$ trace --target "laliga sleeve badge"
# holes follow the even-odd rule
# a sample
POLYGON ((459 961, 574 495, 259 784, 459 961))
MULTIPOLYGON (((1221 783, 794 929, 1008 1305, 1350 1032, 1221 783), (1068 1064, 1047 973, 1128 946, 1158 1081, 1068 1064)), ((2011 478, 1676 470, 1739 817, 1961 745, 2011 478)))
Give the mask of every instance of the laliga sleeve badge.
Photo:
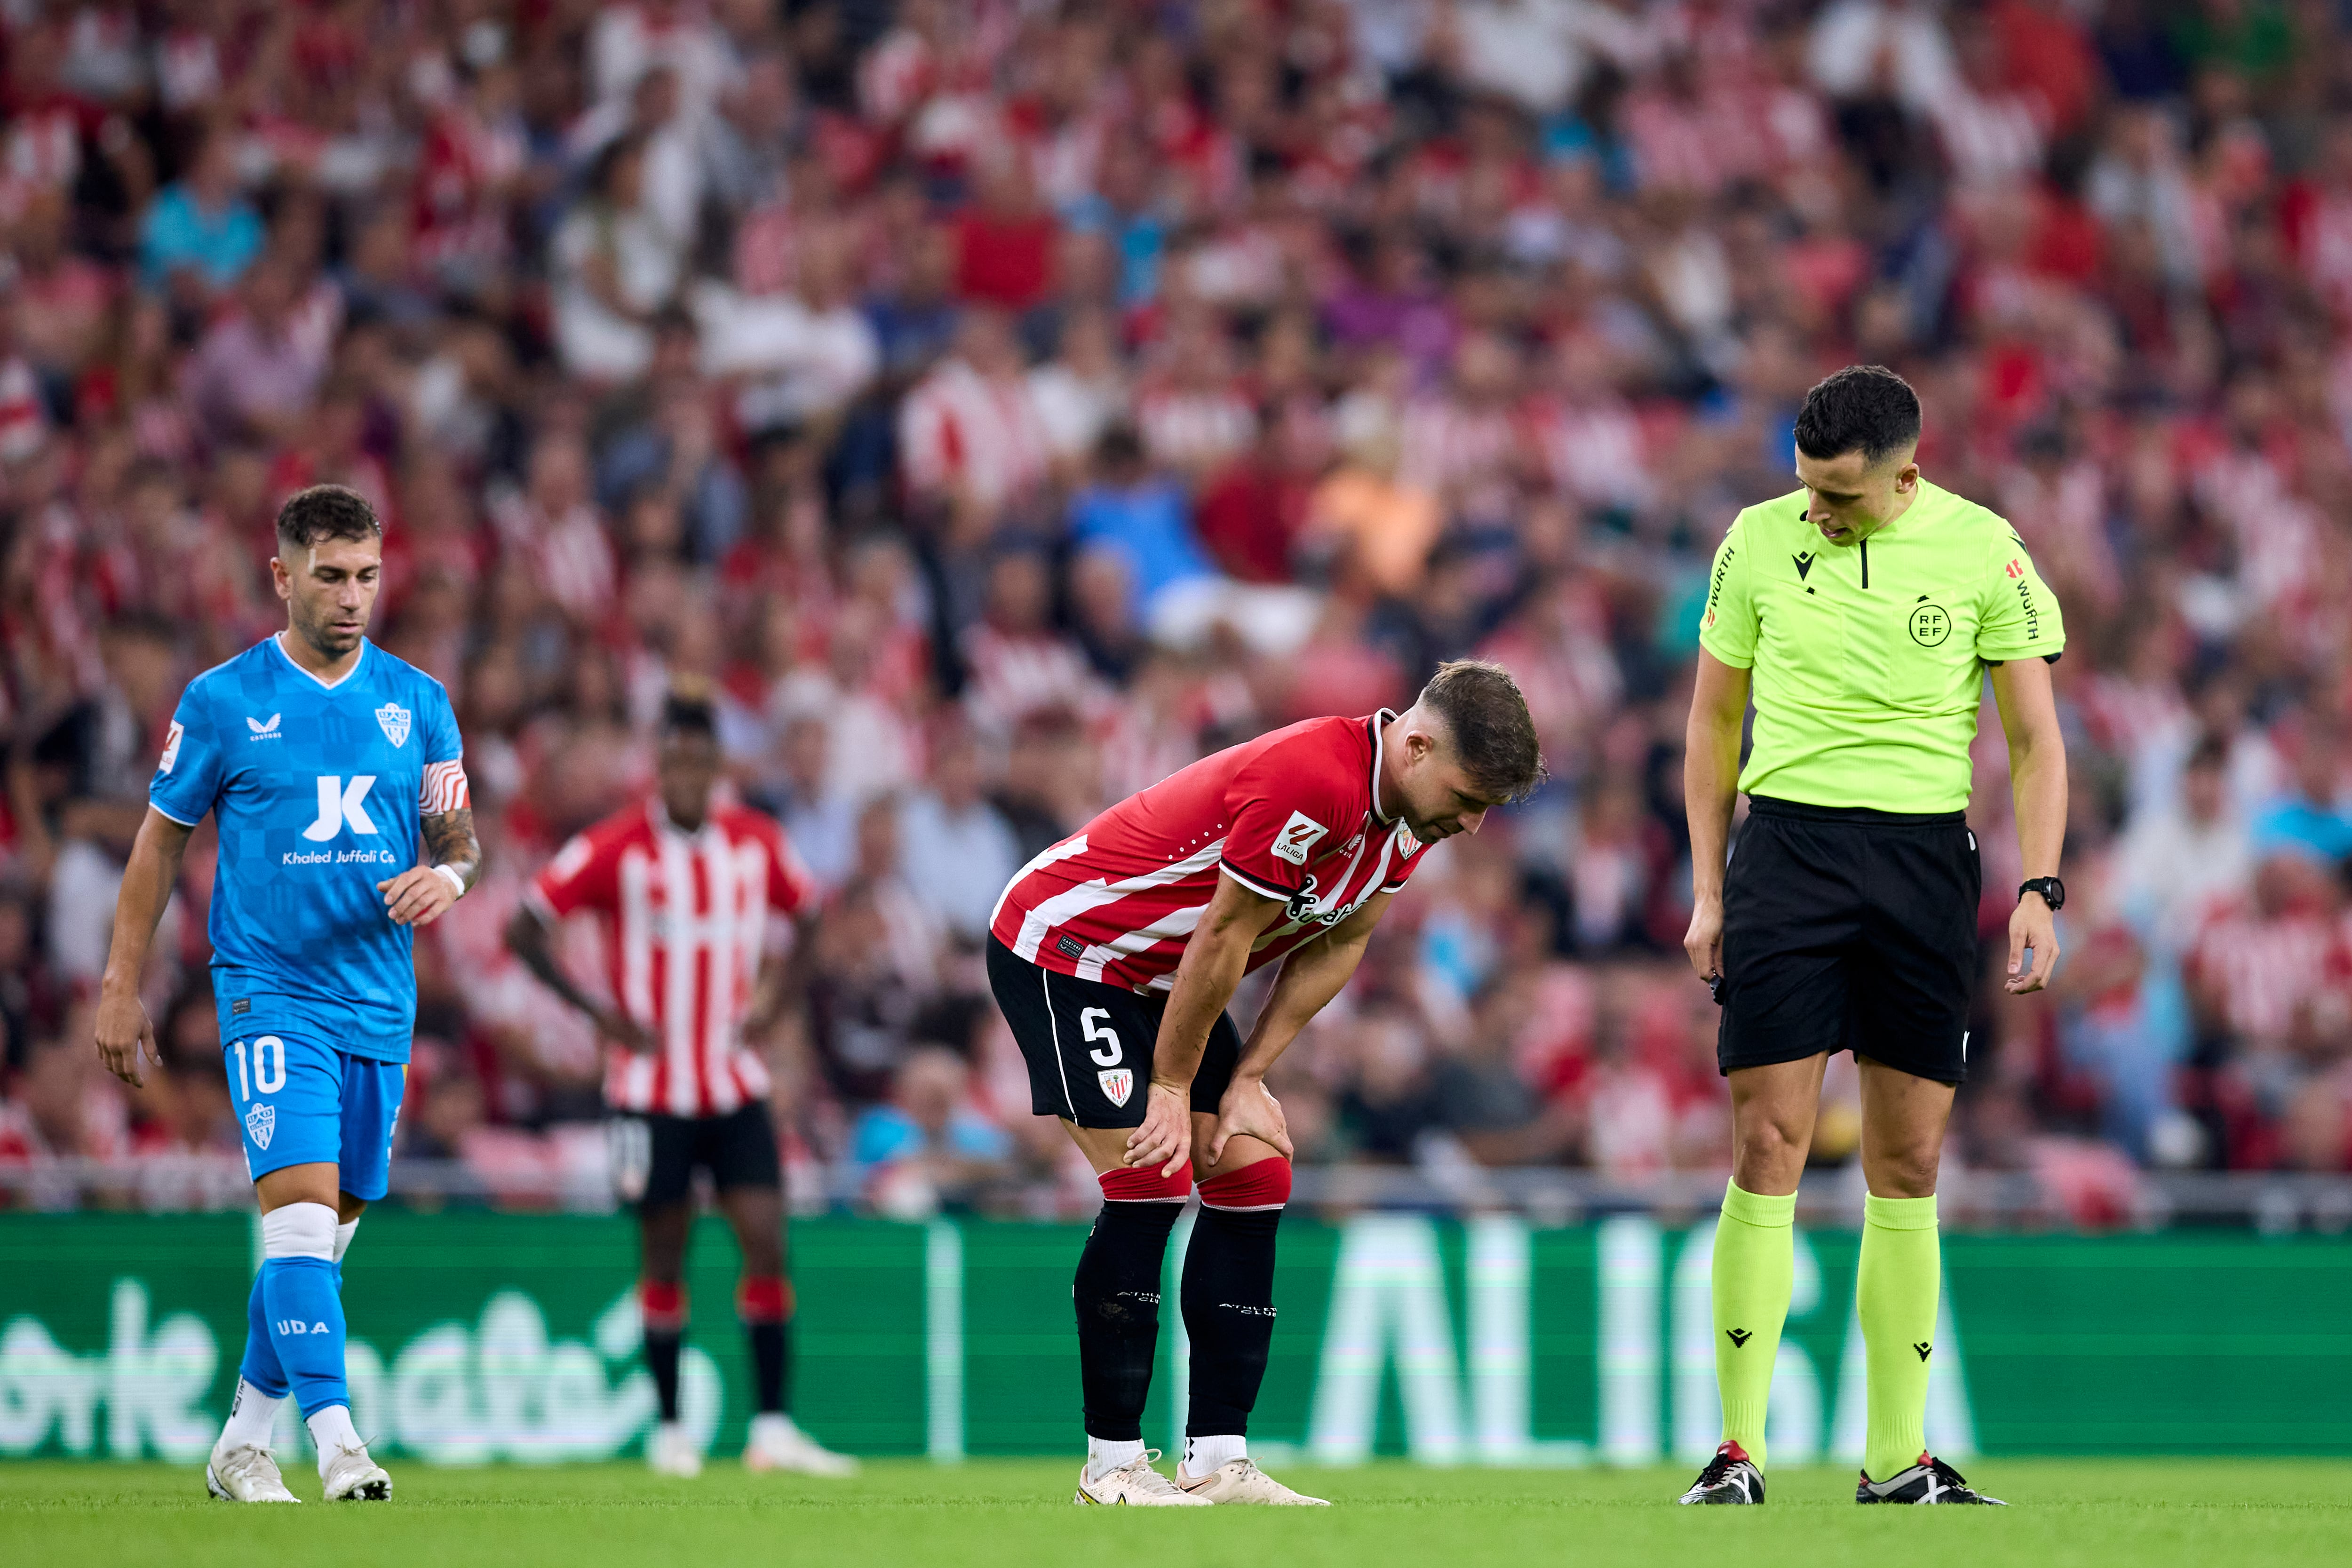
POLYGON ((1305 867, 1313 846, 1328 833, 1328 828, 1301 812, 1294 811, 1280 831, 1275 837, 1270 849, 1273 855, 1296 866, 1305 867))

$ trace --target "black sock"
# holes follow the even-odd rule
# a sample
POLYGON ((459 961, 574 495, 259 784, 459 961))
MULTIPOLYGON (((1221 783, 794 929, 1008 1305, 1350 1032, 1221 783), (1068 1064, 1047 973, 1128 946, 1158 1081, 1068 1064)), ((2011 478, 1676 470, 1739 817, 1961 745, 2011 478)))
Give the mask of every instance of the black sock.
POLYGON ((678 1420, 679 1361, 683 1336, 682 1331, 647 1329, 643 1335, 645 1359, 655 1381, 660 1418, 665 1424, 678 1420))
POLYGON ((1156 1352, 1161 1274, 1167 1238, 1183 1205, 1170 1202, 1106 1201, 1082 1251, 1074 1282, 1087 1434, 1108 1441, 1138 1441, 1156 1352))
POLYGON ((789 1323, 784 1321, 750 1322, 745 1325, 753 1365, 757 1412, 762 1415, 786 1412, 790 1363, 789 1323))
POLYGON ((1275 1319, 1272 1292, 1279 1209, 1226 1210, 1204 1205, 1198 1211, 1181 1275, 1181 1305, 1190 1342, 1190 1383, 1186 1436, 1244 1436, 1266 1366, 1275 1319))

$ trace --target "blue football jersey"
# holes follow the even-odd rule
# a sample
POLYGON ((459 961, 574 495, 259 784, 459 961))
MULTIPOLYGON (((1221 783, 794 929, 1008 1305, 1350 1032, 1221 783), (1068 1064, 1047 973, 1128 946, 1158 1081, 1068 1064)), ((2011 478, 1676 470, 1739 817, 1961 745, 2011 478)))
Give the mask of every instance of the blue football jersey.
POLYGON ((437 680, 363 639, 355 668, 332 687, 295 664, 274 637, 193 680, 181 700, 151 786, 151 805, 174 821, 190 826, 215 813, 221 844, 209 921, 215 997, 224 1040, 276 1032, 307 1035, 352 1053, 394 1062, 407 1061, 416 1005, 411 929, 392 922, 377 884, 420 864, 421 815, 428 764, 458 762, 462 744, 446 692, 437 680))

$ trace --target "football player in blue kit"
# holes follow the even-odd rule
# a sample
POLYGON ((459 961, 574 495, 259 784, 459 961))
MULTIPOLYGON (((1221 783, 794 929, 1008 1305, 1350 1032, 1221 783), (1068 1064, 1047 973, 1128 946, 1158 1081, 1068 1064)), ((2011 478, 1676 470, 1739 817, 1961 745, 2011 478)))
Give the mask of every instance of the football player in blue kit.
POLYGON ((289 627, 189 683, 169 729, 121 890, 95 1027, 104 1065, 132 1085, 142 1082, 142 1058, 162 1062, 139 987, 150 947, 195 825, 213 813, 220 844, 209 921, 213 983, 227 1073, 261 1215, 264 1259, 250 1296, 247 1338, 233 1408, 207 1467, 207 1489, 229 1501, 292 1501, 269 1447, 278 1408, 290 1391, 315 1442, 326 1500, 388 1500, 392 1481, 370 1458, 348 1412, 340 1263, 368 1201, 383 1196, 416 1008, 412 933, 446 910, 477 879, 479 863, 456 719, 440 682, 369 643, 364 633, 382 581, 383 528, 367 500, 352 489, 322 484, 292 495, 278 514, 273 582, 289 612, 289 627))

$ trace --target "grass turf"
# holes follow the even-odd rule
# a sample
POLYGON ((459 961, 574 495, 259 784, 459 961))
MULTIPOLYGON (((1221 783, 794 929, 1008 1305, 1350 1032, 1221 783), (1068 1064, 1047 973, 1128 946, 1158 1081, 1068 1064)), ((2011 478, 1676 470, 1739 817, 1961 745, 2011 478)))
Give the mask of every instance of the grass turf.
MULTIPOLYGON (((911 1461, 878 1461, 848 1484, 748 1476, 720 1462, 697 1482, 664 1481, 634 1466, 451 1470, 394 1465, 397 1496, 390 1504, 243 1510, 205 1499, 200 1467, 0 1464, 0 1559, 29 1568, 210 1568, 298 1562, 321 1568, 728 1568, 768 1563, 1097 1568, 1128 1556, 1202 1568, 1400 1565, 1411 1568, 1538 1563, 1898 1568, 2104 1565, 2158 1568, 2221 1563, 2342 1564, 2352 1560, 2352 1496, 2341 1463, 2317 1460, 1974 1460, 1966 1470, 2015 1507, 1929 1514, 1853 1505, 1851 1471, 1824 1468, 1774 1473, 1771 1503, 1760 1510, 1677 1510, 1670 1501, 1689 1480, 1685 1470, 1429 1470, 1386 1465, 1325 1472, 1284 1466, 1282 1478, 1334 1500, 1332 1510, 1224 1510, 1143 1518, 1070 1506, 1075 1461, 977 1461, 948 1469, 911 1461)), ((289 1471, 296 1493, 317 1499, 315 1476, 289 1471)))

